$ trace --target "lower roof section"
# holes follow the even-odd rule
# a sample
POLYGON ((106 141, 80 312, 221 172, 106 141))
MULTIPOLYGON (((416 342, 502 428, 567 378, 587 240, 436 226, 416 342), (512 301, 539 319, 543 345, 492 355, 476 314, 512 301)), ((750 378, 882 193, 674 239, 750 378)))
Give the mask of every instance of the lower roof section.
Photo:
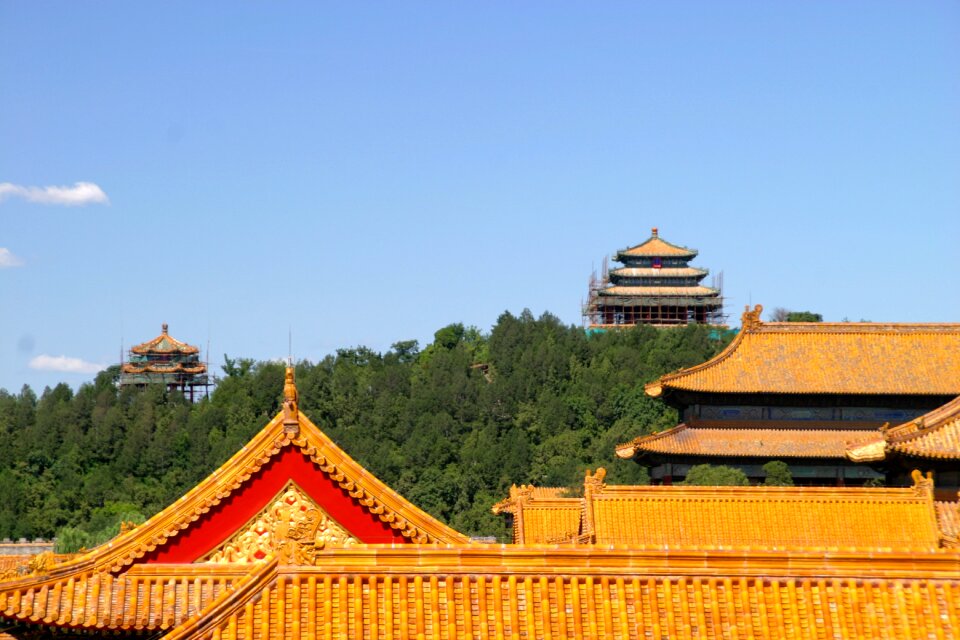
POLYGON ((639 553, 635 551, 540 548, 410 549, 355 549, 334 551, 323 569, 266 565, 165 635, 170 640, 185 638, 418 638, 422 639, 505 638, 603 638, 630 640, 653 637, 742 638, 796 637, 885 638, 950 637, 960 619, 960 590, 955 556, 931 558, 925 579, 915 576, 917 558, 902 554, 864 558, 763 554, 763 558, 735 553, 639 553))
POLYGON ((785 458, 846 458, 848 449, 863 446, 884 439, 879 430, 846 430, 819 428, 815 425, 791 428, 786 425, 782 428, 725 427, 721 428, 697 427, 681 424, 676 427, 656 434, 642 436, 616 447, 616 456, 626 459, 645 454, 653 454, 712 457, 743 457, 776 459, 785 458))
POLYGON ((940 460, 960 460, 960 396, 926 414, 903 424, 883 430, 880 440, 860 445, 851 446, 846 455, 855 462, 872 462, 882 460, 890 456, 910 456, 920 458, 940 460))

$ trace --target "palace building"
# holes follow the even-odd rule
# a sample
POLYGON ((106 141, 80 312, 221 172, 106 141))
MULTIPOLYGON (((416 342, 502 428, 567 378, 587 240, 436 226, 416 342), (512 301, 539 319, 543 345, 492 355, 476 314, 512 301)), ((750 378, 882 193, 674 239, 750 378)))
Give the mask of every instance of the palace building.
POLYGON ((162 512, 105 544, 70 559, 42 554, 0 578, 0 639, 63 636, 238 640, 298 638, 393 640, 515 639, 782 638, 956 638, 960 627, 960 518, 956 503, 935 502, 932 478, 916 472, 911 488, 607 487, 602 470, 586 476, 583 498, 565 498, 559 489, 518 487, 494 509, 513 516, 515 544, 479 544, 419 510, 355 462, 301 412, 292 368, 287 369, 282 410, 231 459, 162 512))
POLYGON ((162 333, 152 340, 135 346, 130 349, 127 362, 121 364, 120 385, 141 387, 158 384, 164 386, 169 390, 179 390, 192 401, 206 396, 209 385, 207 365, 201 361, 198 348, 180 341, 169 335, 167 323, 162 323, 162 333))
POLYGON ((723 324, 721 289, 704 286, 701 282, 708 274, 707 270, 690 266, 689 262, 698 255, 696 250, 672 244, 659 237, 658 228, 653 228, 649 239, 638 245, 617 252, 614 260, 624 265, 608 271, 605 258, 602 277, 592 276, 588 299, 583 310, 584 317, 591 329, 615 328, 644 324, 656 326, 676 326, 694 323, 705 324, 723 324))
POLYGON ((678 410, 682 422, 672 429, 639 437, 616 448, 617 456, 651 465, 653 480, 667 484, 683 478, 692 465, 707 463, 739 467, 754 481, 764 481, 763 464, 776 459, 787 463, 797 483, 829 485, 860 484, 872 479, 900 483, 909 480, 909 470, 917 466, 938 471, 939 485, 960 486, 956 461, 958 453, 956 437, 959 407, 953 400, 960 395, 960 324, 917 324, 761 322, 761 306, 745 311, 738 335, 726 349, 708 362, 664 376, 645 387, 648 395, 661 399, 678 410))

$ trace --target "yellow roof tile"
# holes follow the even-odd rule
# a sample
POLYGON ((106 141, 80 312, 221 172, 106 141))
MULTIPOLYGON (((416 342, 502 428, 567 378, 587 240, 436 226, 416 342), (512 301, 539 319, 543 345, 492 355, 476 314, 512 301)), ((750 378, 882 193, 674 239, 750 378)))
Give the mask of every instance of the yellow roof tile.
POLYGON ((939 546, 939 536, 931 496, 908 489, 874 489, 803 487, 608 487, 586 504, 593 510, 596 544, 669 545, 678 541, 699 546, 752 547, 791 549, 834 548, 936 550, 939 546))
POLYGON ((927 561, 942 568, 939 576, 920 579, 905 576, 880 554, 873 563, 887 571, 866 579, 845 571, 810 571, 806 565, 816 557, 765 558, 762 566, 750 571, 745 555, 659 553, 659 558, 635 552, 630 559, 616 549, 595 550, 587 554, 581 549, 554 550, 534 547, 519 550, 487 549, 465 555, 461 550, 373 549, 330 554, 328 569, 266 565, 233 586, 165 635, 168 640, 195 638, 418 638, 422 640, 473 638, 603 638, 611 640, 637 640, 654 637, 719 639, 748 638, 828 637, 836 639, 953 637, 960 614, 959 581, 949 559, 927 561))
POLYGON ((740 333, 722 353, 705 363, 664 376, 647 386, 648 395, 657 396, 667 390, 683 390, 716 393, 930 395, 960 395, 960 324, 798 323, 761 323, 758 318, 762 308, 758 305, 755 310, 747 313, 740 333))
POLYGON ((960 459, 960 396, 945 405, 911 422, 889 429, 885 433, 888 451, 893 451, 899 454, 928 458, 939 458, 960 459))

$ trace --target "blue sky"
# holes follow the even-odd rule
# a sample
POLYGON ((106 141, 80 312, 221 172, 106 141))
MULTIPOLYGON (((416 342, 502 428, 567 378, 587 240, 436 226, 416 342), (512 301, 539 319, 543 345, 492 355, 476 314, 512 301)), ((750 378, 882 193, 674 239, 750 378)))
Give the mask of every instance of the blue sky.
POLYGON ((577 324, 590 273, 606 255, 645 239, 656 225, 665 239, 701 250, 694 264, 723 274, 732 325, 746 303, 818 311, 829 320, 960 321, 957 273, 960 220, 960 6, 957 2, 370 3, 99 3, 2 1, 0 16, 0 388, 91 380, 90 366, 117 362, 122 347, 154 337, 168 321, 172 335, 209 349, 215 366, 224 356, 285 357, 289 330, 296 358, 317 359, 338 348, 363 344, 382 351, 401 339, 431 340, 435 330, 453 321, 488 329, 503 310, 549 312, 577 324), (87 191, 50 192, 80 182, 87 191))

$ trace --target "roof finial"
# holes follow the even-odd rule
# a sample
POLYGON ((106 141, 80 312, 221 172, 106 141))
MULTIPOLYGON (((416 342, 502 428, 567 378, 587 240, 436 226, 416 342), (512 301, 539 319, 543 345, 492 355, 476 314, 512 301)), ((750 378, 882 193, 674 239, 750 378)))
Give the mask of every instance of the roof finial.
POLYGON ((162 322, 162 333, 163 335, 167 335, 168 333, 168 325, 165 321, 163 324, 162 322))
POLYGON ((652 237, 656 238, 657 236, 658 238, 658 229, 657 227, 653 227, 651 231, 652 231, 652 237))
POLYGON ((761 321, 762 305, 757 304, 751 312, 750 306, 746 305, 745 310, 742 316, 741 325, 741 329, 744 331, 752 329, 758 326, 762 323, 761 321))
POLYGON ((283 416, 284 431, 294 437, 299 436, 298 395, 298 391, 295 383, 293 366, 286 366, 285 379, 283 394, 283 416))

